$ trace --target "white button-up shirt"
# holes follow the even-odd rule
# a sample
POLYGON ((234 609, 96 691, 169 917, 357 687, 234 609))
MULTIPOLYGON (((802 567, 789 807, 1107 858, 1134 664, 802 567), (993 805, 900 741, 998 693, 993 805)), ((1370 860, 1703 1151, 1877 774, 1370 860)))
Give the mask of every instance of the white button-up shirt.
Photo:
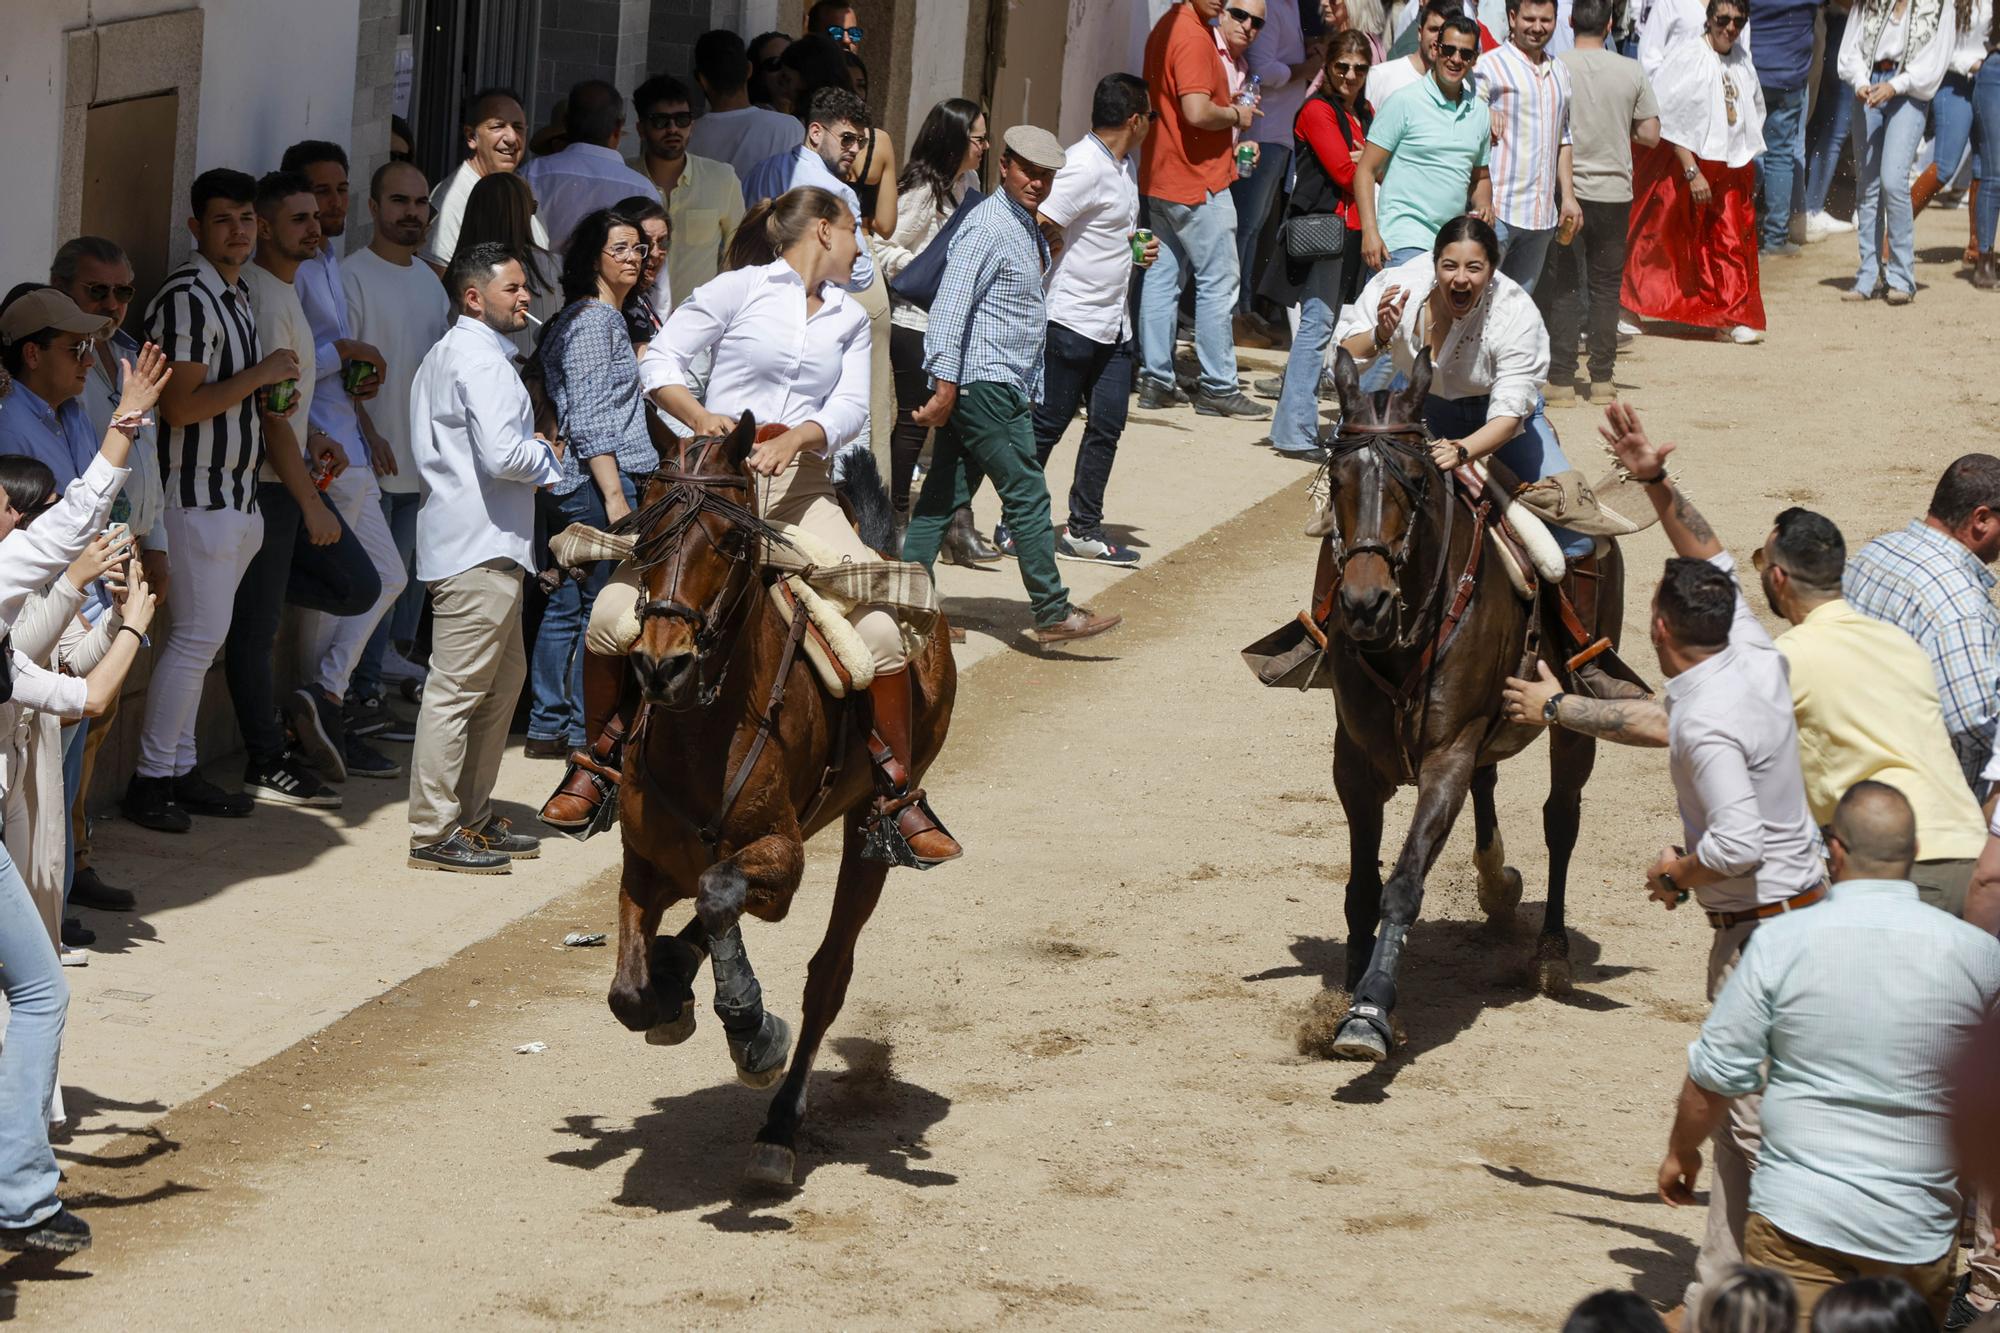
POLYGON ((715 352, 704 404, 710 411, 734 419, 747 409, 759 426, 776 423, 790 428, 816 421, 826 433, 828 456, 858 437, 868 422, 871 342, 867 313, 839 286, 830 282, 821 287, 822 307, 808 318, 805 282, 789 263, 782 260, 723 273, 682 300, 640 361, 641 385, 648 394, 668 385, 685 385, 694 360, 710 348, 715 352))
POLYGON ((496 559, 506 559, 529 571, 534 568, 533 531, 535 488, 557 482, 561 471, 550 443, 535 437, 531 401, 515 367, 512 343, 477 319, 463 315, 425 357, 411 389, 410 439, 423 497, 417 523, 416 570, 418 579, 432 583, 496 559))
MULTIPOLYGON (((1430 393, 1450 400, 1489 396, 1488 420, 1501 416, 1528 417, 1536 408, 1549 368, 1549 342, 1546 327, 1532 297, 1513 280, 1495 270, 1481 299, 1467 315, 1454 321, 1433 367, 1430 393)), ((1428 343, 1428 298, 1435 284, 1435 263, 1428 253, 1377 274, 1363 289, 1355 304, 1342 308, 1335 333, 1336 342, 1374 329, 1381 296, 1393 285, 1409 295, 1402 317, 1388 349, 1397 370, 1407 375, 1428 343)))
POLYGON ((537 216, 544 222, 554 251, 564 251, 575 228, 589 213, 614 206, 635 195, 658 199, 658 188, 649 178, 631 167, 615 148, 575 142, 555 154, 533 159, 521 171, 533 190, 538 204, 537 216))
MULTIPOLYGON (((1786 661, 1737 588, 1728 647, 1668 681, 1665 688, 1671 772, 1685 833, 1685 847, 1703 866, 1728 878, 1694 892, 1704 909, 1734 913, 1787 899, 1817 886, 1825 877, 1821 839, 1808 807, 1786 661)), ((1709 561, 1735 580, 1735 562, 1726 551, 1709 561)))
POLYGON ((1138 221, 1139 190, 1135 163, 1130 155, 1118 160, 1095 134, 1089 134, 1067 150, 1067 159, 1039 212, 1042 219, 1063 228, 1063 247, 1046 280, 1048 319, 1098 343, 1112 344, 1126 339, 1131 333, 1128 297, 1133 267, 1130 239, 1138 221))

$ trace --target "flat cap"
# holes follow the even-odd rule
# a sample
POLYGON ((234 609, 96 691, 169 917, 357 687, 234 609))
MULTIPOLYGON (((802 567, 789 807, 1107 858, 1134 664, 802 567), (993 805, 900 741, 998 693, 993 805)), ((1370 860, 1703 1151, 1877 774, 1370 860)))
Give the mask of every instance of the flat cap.
POLYGON ((1018 158, 1034 166, 1050 170, 1059 170, 1066 165, 1066 154, 1059 140, 1046 130, 1030 125, 1016 125, 1006 131, 1003 137, 1004 147, 1018 158))
POLYGON ((115 325, 110 317, 87 315, 66 295, 49 287, 24 293, 0 314, 0 340, 11 344, 46 329, 98 337, 108 336, 115 325))

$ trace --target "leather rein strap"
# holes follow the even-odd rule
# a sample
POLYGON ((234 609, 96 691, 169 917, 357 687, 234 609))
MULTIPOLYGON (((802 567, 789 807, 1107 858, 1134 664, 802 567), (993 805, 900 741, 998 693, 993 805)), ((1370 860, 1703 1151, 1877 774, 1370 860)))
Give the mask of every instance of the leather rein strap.
POLYGON ((719 808, 710 821, 697 827, 698 834, 713 856, 719 853, 724 824, 745 787, 776 726, 791 670, 805 635, 809 619, 802 609, 793 617, 766 704, 745 757, 729 779, 719 808))

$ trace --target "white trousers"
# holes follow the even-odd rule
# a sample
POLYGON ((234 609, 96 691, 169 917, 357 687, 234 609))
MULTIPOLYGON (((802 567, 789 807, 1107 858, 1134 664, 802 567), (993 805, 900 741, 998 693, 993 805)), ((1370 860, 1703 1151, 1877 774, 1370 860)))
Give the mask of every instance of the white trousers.
POLYGON ((381 506, 379 484, 365 459, 349 468, 328 487, 327 495, 362 545, 381 581, 381 594, 367 612, 342 618, 322 612, 306 612, 301 637, 303 650, 308 654, 304 675, 332 698, 344 698, 352 675, 374 630, 407 585, 408 574, 381 506))
POLYGON ((137 773, 146 777, 173 777, 191 772, 196 764, 196 728, 203 682, 229 631, 237 585, 263 543, 263 516, 231 509, 201 510, 168 505, 162 515, 168 537, 171 581, 168 628, 156 654, 147 691, 137 773))

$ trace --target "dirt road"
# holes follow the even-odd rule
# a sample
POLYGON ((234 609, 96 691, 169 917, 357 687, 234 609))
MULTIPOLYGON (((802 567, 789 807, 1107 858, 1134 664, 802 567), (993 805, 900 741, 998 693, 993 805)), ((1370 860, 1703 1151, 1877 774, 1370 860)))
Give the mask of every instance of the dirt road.
MULTIPOLYGON (((1235 651, 1297 607, 1311 575, 1303 480, 1096 598, 1129 618, 1123 631, 1059 659, 1002 651, 967 671, 952 743, 930 789, 972 856, 934 874, 893 876, 818 1079, 794 1197, 743 1194, 736 1181, 765 1097, 735 1086, 712 1015, 686 1047, 656 1050, 619 1028, 604 1009, 609 953, 559 947, 567 930, 611 928, 613 889, 599 877, 123 1139, 103 1132, 70 1154, 70 1197, 97 1228, 97 1247, 45 1282, 17 1262, 5 1271, 16 1313, 75 1327, 1080 1327, 1549 1328, 1587 1290, 1627 1285, 1668 1306, 1687 1277, 1699 1216, 1659 1204, 1650 1185, 1700 998, 1704 923, 1645 903, 1638 874, 1677 827, 1658 752, 1601 751, 1570 894, 1577 992, 1561 1003, 1532 994, 1524 967, 1540 915, 1542 747, 1502 769, 1501 824, 1529 890, 1514 934, 1478 925, 1465 820, 1432 879, 1402 986, 1409 1046, 1379 1070, 1305 1059, 1293 1045, 1299 1017, 1340 961, 1346 839, 1329 780, 1331 701, 1257 689, 1235 651)), ((1992 440, 1995 301, 1932 265, 1915 308, 1840 305, 1828 285, 1852 260, 1833 242, 1766 275, 1772 341, 1750 348, 1643 338, 1619 377, 1682 456, 1695 497, 1741 556, 1785 503, 1823 507, 1857 542, 1918 512, 1943 461, 1992 440)), ((825 915, 831 849, 818 846, 793 920, 748 941, 770 998, 788 1017, 825 915)), ((1630 544, 1640 609, 1665 544, 1648 532, 1630 544)), ((1147 431, 1195 421, 1139 416, 1120 469, 1145 469, 1147 431)), ((1924 247, 1963 241, 1963 214, 1920 219, 1924 247)), ((1202 422, 1225 469, 1254 431, 1202 422)), ((1573 457, 1589 457, 1586 407, 1557 414, 1573 457)), ((1412 806, 1407 792, 1391 807, 1392 842, 1412 806)), ((1187 477, 1149 477, 1144 487, 1199 488, 1187 477)))

